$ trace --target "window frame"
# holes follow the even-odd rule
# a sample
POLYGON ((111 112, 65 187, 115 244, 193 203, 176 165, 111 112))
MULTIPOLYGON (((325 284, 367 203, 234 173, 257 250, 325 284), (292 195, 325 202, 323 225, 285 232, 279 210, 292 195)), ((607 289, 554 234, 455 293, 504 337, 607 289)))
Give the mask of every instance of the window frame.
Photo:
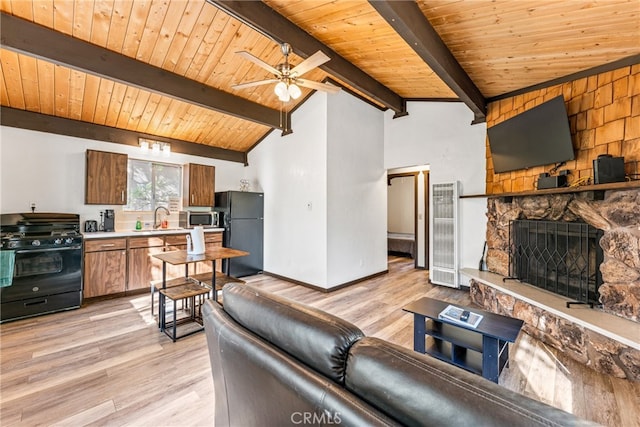
POLYGON ((160 206, 163 206, 169 208, 168 204, 157 204, 156 191, 157 180, 156 179, 157 173, 155 170, 156 165, 174 168, 178 170, 179 177, 178 192, 176 196, 180 201, 182 198, 184 176, 183 169, 183 165, 174 163, 164 162, 153 159, 145 159, 129 158, 127 165, 127 198, 128 196, 127 204, 123 206, 123 212, 136 213, 152 212, 160 206), (130 162, 139 162, 151 164, 151 210, 136 210, 131 208, 131 204, 129 199, 133 193, 130 186, 131 181, 130 178, 130 162))

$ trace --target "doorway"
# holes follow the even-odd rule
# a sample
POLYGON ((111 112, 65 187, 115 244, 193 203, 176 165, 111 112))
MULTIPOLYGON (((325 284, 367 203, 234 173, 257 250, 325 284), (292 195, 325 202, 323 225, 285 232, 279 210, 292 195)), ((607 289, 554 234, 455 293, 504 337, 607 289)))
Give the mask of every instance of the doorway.
POLYGON ((391 169, 387 171, 388 186, 387 209, 388 251, 391 254, 405 256, 413 258, 415 268, 421 268, 428 269, 429 251, 428 245, 429 239, 429 229, 428 225, 429 211, 429 171, 428 166, 391 169))

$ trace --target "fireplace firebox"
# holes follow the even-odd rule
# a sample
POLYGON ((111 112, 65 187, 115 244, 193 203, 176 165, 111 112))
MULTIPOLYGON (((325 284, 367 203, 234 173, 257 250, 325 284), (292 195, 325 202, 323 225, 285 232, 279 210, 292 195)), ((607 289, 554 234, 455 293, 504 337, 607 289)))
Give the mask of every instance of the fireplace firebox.
POLYGON ((546 221, 540 220, 515 220, 511 222, 510 231, 509 271, 511 277, 535 286, 571 299, 567 304, 581 303, 593 306, 599 304, 598 288, 603 282, 599 267, 603 259, 603 252, 599 244, 603 232, 585 223, 579 222, 546 221))

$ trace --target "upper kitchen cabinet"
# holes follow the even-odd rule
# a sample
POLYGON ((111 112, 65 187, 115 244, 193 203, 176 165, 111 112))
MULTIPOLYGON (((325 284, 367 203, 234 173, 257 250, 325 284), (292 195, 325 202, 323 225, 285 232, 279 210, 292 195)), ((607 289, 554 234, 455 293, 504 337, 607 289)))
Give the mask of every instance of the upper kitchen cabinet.
POLYGON ((183 166, 184 175, 183 184, 183 206, 195 206, 214 207, 215 181, 215 167, 190 163, 183 166))
POLYGON ((128 156, 124 154, 113 153, 93 150, 86 150, 86 157, 85 204, 124 205, 127 203, 127 168, 128 156))

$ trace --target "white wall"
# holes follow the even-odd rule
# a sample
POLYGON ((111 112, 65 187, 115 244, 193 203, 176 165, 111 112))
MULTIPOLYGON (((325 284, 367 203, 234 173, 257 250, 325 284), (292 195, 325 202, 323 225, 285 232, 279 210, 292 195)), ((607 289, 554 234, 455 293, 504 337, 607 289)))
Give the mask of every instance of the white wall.
POLYGON ((327 215, 328 249, 328 287, 335 286, 387 270, 387 255, 386 212, 387 198, 386 171, 384 167, 383 113, 343 91, 334 95, 327 96, 328 118, 327 192, 328 206, 327 215))
POLYGON ((280 131, 274 131, 249 153, 249 170, 252 175, 252 188, 265 192, 264 239, 264 270, 278 275, 323 287, 327 284, 327 147, 327 120, 326 95, 318 93, 313 96, 300 108, 292 114, 292 134, 282 137, 280 131))
MULTIPOLYGON (((389 111, 385 114, 385 165, 387 169, 425 164, 430 164, 430 184, 456 181, 460 181, 460 195, 485 194, 485 146, 486 124, 469 125, 473 119, 473 113, 461 102, 409 102, 407 107, 410 115, 393 120, 393 112, 389 111)), ((484 244, 486 229, 486 198, 460 199, 459 211, 460 219, 460 234, 459 251, 460 267, 468 267, 477 268, 484 244)))
POLYGON ((281 138, 280 132, 274 132, 249 154, 249 162, 254 184, 265 192, 265 271, 324 288, 330 288, 386 269, 386 187, 383 154, 383 113, 345 93, 334 95, 316 93, 292 115, 293 134, 281 138))
MULTIPOLYGON (((167 158, 143 154, 137 147, 33 131, 4 126, 0 126, 0 213, 29 212, 30 202, 35 202, 37 212, 57 212, 80 213, 82 221, 89 219, 100 220, 99 212, 107 208, 115 208, 117 223, 121 214, 121 206, 84 205, 85 174, 85 151, 90 149, 128 154, 130 158, 149 160, 153 159, 168 163, 185 164, 189 162, 216 166, 216 191, 238 189, 246 169, 244 164, 173 153, 167 158)), ((145 214, 144 219, 150 218, 151 214, 145 214)))

